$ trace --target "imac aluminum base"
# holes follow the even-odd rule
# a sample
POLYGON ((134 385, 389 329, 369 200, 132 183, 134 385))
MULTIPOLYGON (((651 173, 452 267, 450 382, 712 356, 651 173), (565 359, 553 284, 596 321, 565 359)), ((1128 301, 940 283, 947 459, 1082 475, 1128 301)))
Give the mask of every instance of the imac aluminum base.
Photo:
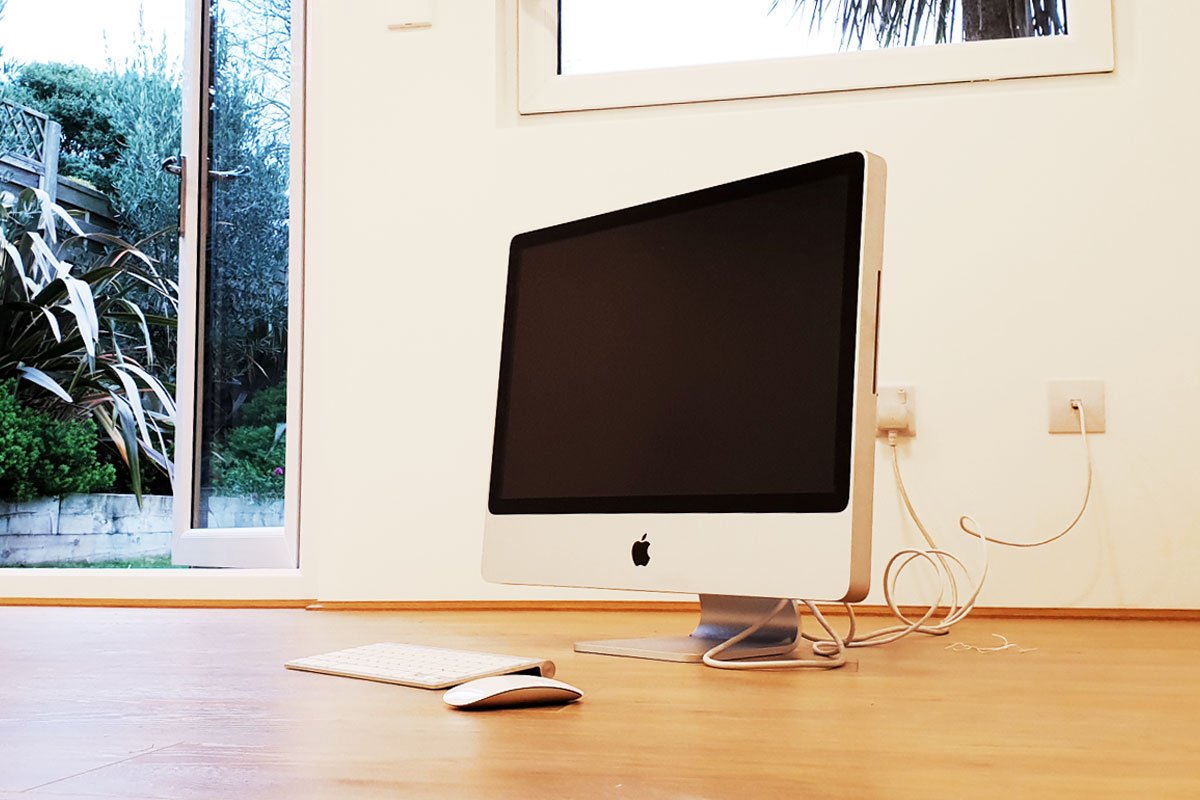
MULTIPOLYGON (((700 663, 705 652, 742 632, 762 619, 780 602, 780 598, 768 598, 701 594, 701 618, 695 631, 688 636, 674 636, 580 642, 575 643, 576 652, 609 655, 678 662, 700 663)), ((799 621, 794 602, 790 602, 755 634, 719 655, 720 660, 736 660, 789 653, 795 648, 799 637, 799 621)))

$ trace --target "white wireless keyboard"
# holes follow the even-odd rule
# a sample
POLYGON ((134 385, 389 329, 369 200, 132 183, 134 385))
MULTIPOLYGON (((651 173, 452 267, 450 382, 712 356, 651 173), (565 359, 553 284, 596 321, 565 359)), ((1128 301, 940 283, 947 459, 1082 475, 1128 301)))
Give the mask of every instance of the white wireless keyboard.
POLYGON ((541 659, 396 643, 377 643, 285 662, 285 668, 383 682, 428 689, 446 688, 477 678, 522 672, 552 677, 555 671, 553 662, 541 659))

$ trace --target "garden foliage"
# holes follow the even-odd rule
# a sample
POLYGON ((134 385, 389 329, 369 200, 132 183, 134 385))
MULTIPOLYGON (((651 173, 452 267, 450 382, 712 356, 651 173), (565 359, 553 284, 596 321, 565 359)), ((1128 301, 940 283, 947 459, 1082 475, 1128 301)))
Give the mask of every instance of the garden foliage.
POLYGON ((90 419, 55 419, 45 412, 23 406, 17 398, 15 380, 0 381, 0 501, 15 502, 46 496, 61 496, 72 493, 102 491, 112 487, 116 471, 111 464, 102 464, 98 458, 98 439, 96 424, 90 419))
POLYGON ((0 379, 18 379, 30 389, 26 403, 58 419, 94 419, 128 467, 135 494, 141 494, 141 460, 148 459, 169 476, 172 470, 169 443, 173 437, 175 418, 172 388, 150 372, 160 363, 153 346, 152 328, 175 326, 176 286, 158 274, 149 258, 119 238, 98 234, 84 235, 72 217, 40 190, 28 190, 0 205, 0 379), (169 316, 145 312, 131 296, 135 286, 138 292, 153 291, 173 310, 169 316))
POLYGON ((116 163, 121 149, 121 136, 113 125, 108 109, 108 78, 84 66, 53 63, 30 63, 19 68, 5 87, 4 100, 38 110, 60 124, 63 132, 59 166, 60 174, 83 180, 103 192, 110 193, 112 169, 116 163))
MULTIPOLYGON (((121 149, 107 179, 113 188, 108 197, 121 227, 121 235, 153 259, 159 272, 171 280, 178 280, 178 204, 179 178, 162 169, 163 161, 179 154, 181 146, 182 112, 181 92, 177 71, 166 61, 165 48, 154 53, 144 42, 135 60, 119 69, 113 68, 107 75, 106 113, 121 142, 121 149)), ((138 299, 158 313, 171 312, 152 291, 138 299)), ((164 340, 155 343, 160 350, 174 354, 176 347, 173 331, 163 330, 164 340)))
MULTIPOLYGON (((101 69, 48 63, 3 64, 2 99, 35 108, 63 125, 61 174, 85 180, 107 193, 120 226, 120 240, 93 241, 90 252, 26 224, 38 211, 39 199, 22 198, 0 225, 14 249, 0 260, 0 324, 0 378, 19 375, 46 390, 28 399, 56 417, 91 416, 112 444, 100 458, 129 466, 118 471, 118 482, 141 494, 152 464, 160 476, 155 489, 161 491, 172 469, 178 263, 178 178, 163 171, 163 160, 180 154, 182 120, 181 71, 142 32, 139 53, 130 62, 101 69), (34 333, 47 366, 10 351, 19 326, 22 337, 34 333), (38 279, 37 296, 22 294, 25 277, 38 279), (30 241, 44 236, 49 255, 30 241), (69 271, 59 280, 56 263, 69 271)), ((214 14, 234 14, 215 25, 210 126, 214 170, 238 176, 212 182, 205 270, 204 391, 201 481, 227 491, 271 498, 282 494, 282 405, 277 421, 250 421, 257 397, 283 396, 287 355, 290 157, 291 0, 226 0, 208 5, 214 14)))
MULTIPOLYGON (((262 25, 218 24, 214 50, 214 84, 211 129, 214 171, 237 171, 240 177, 212 183, 206 305, 212 328, 206 332, 207 428, 221 430, 238 398, 280 381, 286 368, 290 123, 290 0, 228 0, 212 7, 239 6, 248 18, 262 19, 262 25)), ((13 66, 11 78, 3 87, 4 99, 39 110, 63 124, 62 174, 84 179, 107 193, 121 226, 120 235, 151 257, 163 278, 178 280, 178 178, 161 170, 163 160, 180 154, 182 117, 180 69, 143 32, 136 57, 101 71, 78 65, 35 63, 13 66)), ((154 292, 137 295, 135 299, 148 311, 169 313, 154 292)), ((175 349, 174 333, 157 329, 151 333, 159 350, 175 349)), ((163 359, 158 375, 173 382, 173 359, 163 359)))
POLYGON ((828 15, 839 21, 842 29, 842 50, 862 50, 868 38, 878 47, 913 46, 928 42, 928 34, 932 32, 936 43, 948 43, 960 37, 963 41, 1061 35, 1068 33, 1066 0, 973 0, 969 3, 956 0, 781 0, 772 0, 767 10, 772 13, 780 6, 790 6, 792 15, 804 13, 809 17, 809 29, 818 28, 823 18, 828 15))
POLYGON ((226 430, 214 445, 212 461, 212 485, 217 494, 253 497, 257 500, 281 499, 284 495, 286 456, 284 433, 286 414, 286 385, 281 385, 260 391, 240 409, 235 418, 236 424, 226 430))
POLYGON ((209 231, 207 312, 213 324, 206 332, 206 369, 212 389, 208 397, 221 405, 216 418, 229 415, 239 396, 279 382, 286 367, 287 293, 289 234, 289 163, 290 129, 267 111, 279 112, 263 95, 257 65, 248 68, 247 44, 235 38, 224 25, 214 45, 217 64, 212 119, 212 146, 217 170, 240 172, 238 177, 214 182, 211 195, 213 224, 209 231))

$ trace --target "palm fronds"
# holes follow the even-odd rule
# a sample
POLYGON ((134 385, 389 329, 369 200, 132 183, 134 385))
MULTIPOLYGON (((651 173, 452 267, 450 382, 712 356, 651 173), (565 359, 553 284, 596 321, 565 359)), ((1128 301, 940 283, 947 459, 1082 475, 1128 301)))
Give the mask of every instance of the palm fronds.
MULTIPOLYGON (((1007 38, 1064 34, 1068 32, 1064 0, 786 0, 791 5, 793 14, 808 12, 810 29, 816 29, 832 12, 841 29, 843 50, 861 49, 869 36, 879 48, 927 43, 931 32, 937 44, 953 41, 957 32, 963 38, 1007 38), (963 35, 969 19, 985 19, 1001 19, 1003 23, 986 36, 963 35)), ((772 0, 768 13, 774 12, 785 0, 772 0)))
POLYGON ((173 388, 156 375, 151 330, 176 326, 177 287, 157 273, 153 261, 134 246, 114 236, 84 233, 72 216, 41 190, 31 189, 0 204, 0 379, 15 377, 31 386, 26 404, 40 407, 59 417, 92 416, 129 467, 134 493, 141 497, 141 458, 146 458, 171 477, 175 416, 173 388), (147 313, 135 299, 150 294, 160 299, 169 313, 147 313))

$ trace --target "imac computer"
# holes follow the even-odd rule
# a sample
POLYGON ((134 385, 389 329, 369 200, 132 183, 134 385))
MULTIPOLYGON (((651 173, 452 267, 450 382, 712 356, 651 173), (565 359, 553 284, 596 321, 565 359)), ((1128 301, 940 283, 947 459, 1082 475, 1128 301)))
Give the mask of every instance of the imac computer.
POLYGON ((868 593, 872 515, 877 311, 882 249, 885 165, 875 154, 853 152, 518 235, 511 241, 483 560, 483 576, 493 582, 699 594, 701 622, 692 636, 578 643, 577 650, 690 662, 780 608, 758 633, 725 654, 726 659, 787 652, 799 638, 794 600, 855 602, 868 593))

